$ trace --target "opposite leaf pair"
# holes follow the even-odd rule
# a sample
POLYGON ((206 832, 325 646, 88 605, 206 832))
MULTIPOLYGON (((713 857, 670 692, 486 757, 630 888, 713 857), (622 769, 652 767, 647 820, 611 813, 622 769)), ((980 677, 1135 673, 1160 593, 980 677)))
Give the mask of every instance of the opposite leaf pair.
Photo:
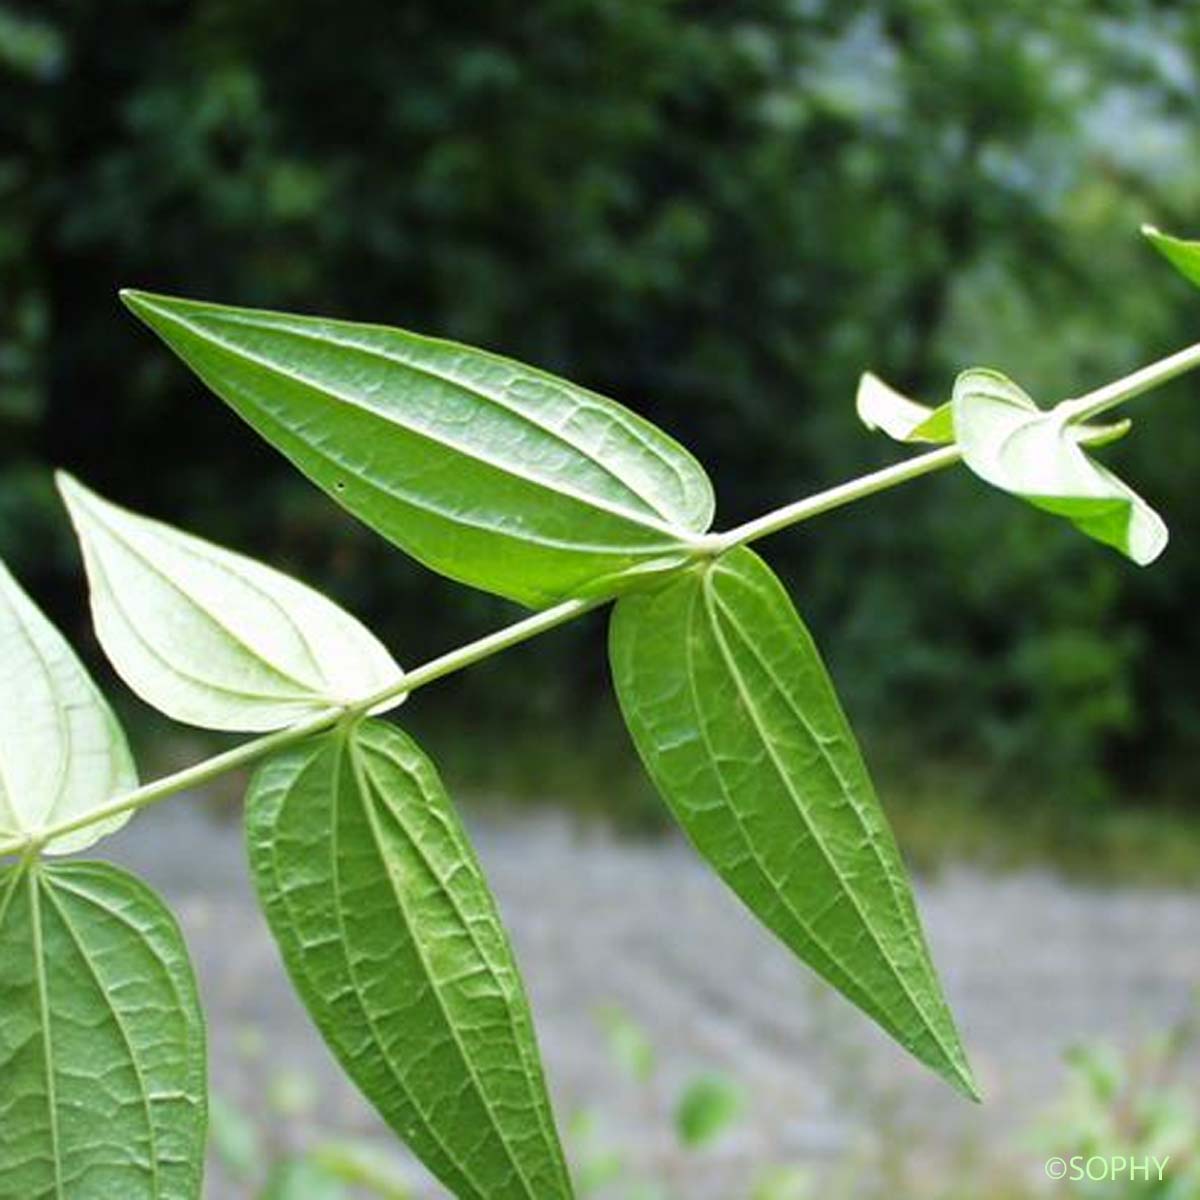
MULTIPOLYGON (((255 879, 270 923, 301 996, 348 1073, 402 1138, 457 1195, 465 1197, 570 1197, 570 1183, 552 1119, 527 1002, 506 935, 464 832, 431 763, 405 734, 345 709, 403 689, 400 671, 366 630, 331 602, 276 571, 116 507, 64 477, 60 482, 85 549, 98 632, 118 671, 150 702, 179 719, 218 729, 304 729, 253 778, 247 797, 247 825, 255 879)), ((30 857, 0 873, 0 1137, 0 1195, 106 1194, 196 1200, 201 1181, 206 1104, 203 1024, 187 952, 173 918, 145 886, 105 863, 47 866, 30 857)), ((136 783, 121 730, 69 648, 6 574, 0 574, 0 693, 5 711, 26 717, 23 744, 1 746, 0 776, 34 805, 7 804, 6 824, 45 851, 79 850, 124 822, 129 812, 58 836, 57 826, 85 820, 136 783)))
MULTIPOLYGON (((858 414, 868 428, 880 429, 902 443, 957 443, 965 463, 986 482, 1021 497, 1037 507, 1068 519, 1087 535, 1120 551, 1140 566, 1154 561, 1167 546, 1168 532, 1161 518, 1134 490, 1083 451, 1083 447, 1097 447, 1125 436, 1131 425, 1127 419, 1106 426, 1086 423, 1112 402, 1104 399, 1082 410, 1071 400, 1043 412, 1021 388, 998 372, 978 369, 964 372, 956 380, 952 400, 933 410, 908 398, 868 372, 861 377, 857 399, 858 414)), ((1200 241, 1176 238, 1145 224, 1141 233, 1189 282, 1200 287, 1200 241)), ((1123 400, 1195 365, 1195 346, 1165 360, 1173 369, 1157 372, 1139 387, 1126 385, 1116 399, 1123 400)))
POLYGON ((1147 565, 1160 555, 1168 540, 1167 527, 1148 504, 1112 472, 1086 454, 1083 447, 1095 447, 1119 439, 1131 428, 1128 420, 1109 425, 1081 424, 1069 401, 1050 411, 1041 410, 1027 393, 999 372, 972 368, 956 378, 952 399, 934 410, 909 399, 868 372, 859 383, 857 409, 863 423, 905 443, 956 443, 967 466, 987 483, 1022 498, 1040 509, 1065 517, 1087 535, 1120 551, 1139 565, 1147 565))
MULTIPOLYGON (((502 923, 461 825, 432 764, 410 738, 388 725, 342 717, 330 728, 269 759, 250 784, 245 816, 255 881, 291 977, 316 1023, 351 1078, 430 1169, 461 1197, 569 1196, 562 1153, 552 1121, 529 1009, 502 923)), ((212 728, 256 730, 280 728, 403 687, 401 670, 367 629, 321 595, 270 568, 111 505, 69 479, 62 483, 84 549, 98 635, 118 671, 143 698, 175 719, 212 728)))

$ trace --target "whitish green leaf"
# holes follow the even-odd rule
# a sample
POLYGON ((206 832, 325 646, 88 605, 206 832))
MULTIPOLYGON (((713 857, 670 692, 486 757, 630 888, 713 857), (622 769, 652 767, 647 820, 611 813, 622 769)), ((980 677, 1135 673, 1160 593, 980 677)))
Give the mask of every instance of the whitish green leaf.
POLYGON ((866 372, 860 378, 856 399, 856 408, 860 419, 869 430, 881 430, 895 440, 907 443, 925 442, 932 443, 950 443, 955 440, 951 407, 948 402, 935 409, 910 399, 870 372, 866 372))
POLYGON ((968 1094, 975 1095, 970 1071, 928 954, 903 865, 854 738, 811 638, 775 575, 752 551, 741 547, 654 590, 622 597, 614 610, 610 646, 614 679, 625 720, 651 776, 690 839, 741 899, 790 949, 883 1026, 897 1041, 968 1094))
POLYGON ((1200 287, 1200 241, 1183 239, 1163 233, 1153 226, 1145 224, 1142 228, 1142 233, 1161 254, 1191 283, 1200 287))
POLYGON ((513 361, 464 346, 382 327, 213 305, 127 291, 125 302, 181 356, 209 386, 305 474, 363 521, 430 567, 455 579, 533 606, 617 586, 612 577, 680 562, 694 536, 708 528, 714 507, 710 483, 694 459, 663 432, 613 401, 513 361))
POLYGON ((293 981, 316 1023, 346 1071, 422 1161, 461 1200, 554 1200, 572 1195, 551 1115, 527 1001, 504 930, 475 856, 433 766, 409 738, 390 726, 371 722, 307 741, 266 763, 251 783, 247 807, 248 846, 259 895, 293 981))
MULTIPOLYGON (((86 815, 116 795, 136 787, 136 772, 125 738, 111 710, 64 639, 43 616, 0 561, 0 842, 16 841, 49 826, 86 815)), ((60 837, 46 848, 51 854, 79 851, 126 823, 128 813, 60 837)))
POLYGON ((696 1148, 709 1144, 727 1130, 741 1116, 745 1103, 741 1090, 729 1079, 722 1075, 710 1074, 693 1079, 685 1088, 679 1099, 675 1113, 675 1125, 679 1139, 685 1146, 696 1148))
POLYGON ((332 706, 364 698, 401 679, 400 667, 365 627, 321 594, 272 568, 107 502, 61 473, 58 482, 83 547, 97 636, 119 674, 140 697, 175 720, 212 729, 255 731, 282 728, 332 706))
MULTIPOLYGON (((998 372, 976 368, 960 375, 954 387, 954 422, 965 463, 982 479, 1044 510, 1068 518, 1085 534, 1120 551, 1141 566, 1155 560, 1165 547, 1169 536, 1162 520, 1147 503, 1113 473, 1089 457, 1078 443, 1090 433, 1069 422, 1063 409, 1043 412, 1021 388, 998 372)), ((1104 439, 1107 431, 1096 431, 1104 439)))
POLYGON ((48 866, 13 867, 0 874, 0 1196, 32 1200, 70 1200, 101 1197, 125 1200, 195 1200, 200 1194, 205 1135, 205 1049, 203 1024, 189 960, 175 921, 156 896, 137 880, 106 863, 70 862, 48 866))

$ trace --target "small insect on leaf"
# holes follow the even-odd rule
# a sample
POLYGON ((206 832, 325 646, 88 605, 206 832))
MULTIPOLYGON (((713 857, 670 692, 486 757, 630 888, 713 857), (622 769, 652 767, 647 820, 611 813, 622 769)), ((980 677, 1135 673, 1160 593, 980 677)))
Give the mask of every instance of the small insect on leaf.
POLYGON ((1157 559, 1167 544, 1168 532, 1160 516, 1116 475, 1087 455, 1080 441, 1110 441, 1124 433, 1128 426, 1082 427, 1071 422, 1063 409, 1044 411, 1016 384, 996 371, 975 368, 960 374, 954 388, 954 422, 965 463, 981 479, 1046 511, 1065 517, 1085 534, 1116 549, 1141 566, 1157 559))
POLYGON ((97 637, 121 677, 139 696, 174 720, 211 729, 251 731, 279 729, 329 708, 369 697, 402 679, 400 668, 370 631, 323 595, 274 569, 106 501, 69 476, 60 473, 58 483, 83 547, 97 637))
MULTIPOLYGON (((55 824, 80 818, 138 784, 134 764, 124 735, 112 711, 63 637, 46 619, 0 561, 0 842, 15 842, 55 824)), ((130 817, 126 813, 63 835, 46 845, 47 852, 57 854, 81 851, 122 826, 130 817)))

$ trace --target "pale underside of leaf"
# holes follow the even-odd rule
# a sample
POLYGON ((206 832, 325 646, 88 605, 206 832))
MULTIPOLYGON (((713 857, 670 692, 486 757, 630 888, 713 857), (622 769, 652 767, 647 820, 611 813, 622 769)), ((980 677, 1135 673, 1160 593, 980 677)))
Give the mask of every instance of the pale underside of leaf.
POLYGON ((61 473, 58 482, 80 537, 91 586, 92 607, 99 639, 121 676, 137 694, 173 719, 209 728, 236 730, 268 730, 287 726, 323 710, 370 696, 401 679, 400 668, 368 629, 321 594, 274 569, 108 502, 61 473))
MULTIPOLYGON (((43 616, 0 561, 0 838, 11 840, 39 832, 47 826, 84 815, 119 793, 137 786, 136 772, 125 737, 108 705, 63 637, 43 616)), ((127 813, 57 839, 46 850, 55 854, 81 850, 126 823, 127 813)))
POLYGON ((106 863, 71 862, 53 866, 18 866, 0 874, 0 1195, 25 1200, 73 1200, 87 1196, 129 1200, 199 1200, 206 1126, 205 1039, 194 979, 178 927, 161 902, 138 881, 106 863))
POLYGON ((373 722, 312 740, 267 762, 251 784, 247 805, 249 850, 260 897, 289 972, 311 1015, 349 1075, 430 1170, 459 1197, 486 1200, 560 1200, 572 1194, 548 1101, 529 1008, 504 929, 471 847, 431 764, 410 739, 391 727, 373 722))
MULTIPOLYGON (((1022 389, 998 372, 978 369, 962 373, 954 388, 955 424, 965 463, 986 482, 1021 497, 1038 508, 1070 519, 1082 532, 1120 551, 1141 566, 1155 560, 1165 547, 1169 536, 1161 518, 1137 493, 1080 447, 1080 427, 1067 422, 1059 411, 1042 411, 1022 389)), ((1090 427, 1085 431, 1103 438, 1107 431, 1090 427)), ((1118 436, 1127 428, 1123 423, 1110 429, 1118 436)))
POLYGON ((613 401, 496 355, 394 329, 219 306, 133 293, 125 299, 220 396, 340 504, 428 565, 450 576, 525 603, 543 604, 652 561, 677 562, 712 519, 712 487, 694 459, 664 433, 613 401))
POLYGON ((904 1047, 972 1096, 971 1074, 929 958, 903 865, 858 749, 811 639, 774 574, 751 552, 741 548, 654 591, 621 598, 614 613, 611 643, 613 672, 621 707, 641 756, 663 796, 696 846, 748 907, 799 956, 890 1032, 904 1047))
POLYGON ((948 402, 935 409, 912 400, 869 371, 861 375, 856 397, 856 408, 859 418, 868 429, 881 430, 895 440, 907 443, 949 443, 955 441, 951 407, 948 402))

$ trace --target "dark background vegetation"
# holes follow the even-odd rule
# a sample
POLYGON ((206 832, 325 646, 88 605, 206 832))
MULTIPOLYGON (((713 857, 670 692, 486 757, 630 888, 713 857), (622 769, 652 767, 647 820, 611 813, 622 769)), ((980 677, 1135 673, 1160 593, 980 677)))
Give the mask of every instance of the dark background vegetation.
MULTIPOLYGON (((60 463, 115 499, 266 559, 330 589, 411 663, 510 619, 503 603, 444 583, 382 543, 308 486, 187 374, 116 302, 118 285, 390 323, 481 344, 556 371, 630 404, 676 434, 711 468, 723 527, 900 455, 857 425, 852 393, 864 367, 936 402, 962 366, 993 365, 1012 375, 1048 405, 1200 337, 1200 299, 1136 237, 1139 222, 1200 234, 1200 160, 1196 153, 1200 8, 1184 3, 993 0, 562 0, 416 3, 405 0, 1 0, 0 5, 0 554, 81 644, 89 646, 79 567, 48 473, 60 463)), ((967 791, 1018 822, 1032 812, 1088 813, 1103 805, 1187 808, 1200 772, 1200 625, 1194 617, 1200 563, 1200 383, 1192 378, 1135 406, 1136 432, 1110 456, 1167 516, 1176 544, 1146 573, 956 471, 863 503, 765 544, 822 644, 874 758, 898 785, 967 791)), ((614 808, 624 787, 603 653, 603 621, 563 630, 422 695, 410 718, 467 777, 509 787, 491 765, 527 746, 525 788, 559 790, 575 761, 599 765, 614 808)))

